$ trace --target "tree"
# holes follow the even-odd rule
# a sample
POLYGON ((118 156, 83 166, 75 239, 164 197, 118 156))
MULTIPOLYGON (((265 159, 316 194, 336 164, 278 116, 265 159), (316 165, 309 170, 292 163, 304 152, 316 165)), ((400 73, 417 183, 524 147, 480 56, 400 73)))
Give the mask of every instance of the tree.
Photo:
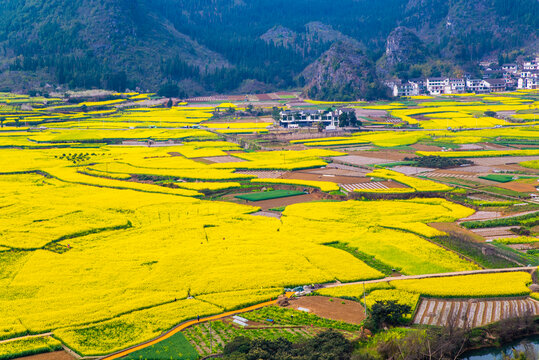
POLYGON ((356 115, 355 111, 354 111, 349 114, 349 120, 350 126, 360 126, 362 125, 361 121, 358 120, 356 115))
POLYGON ((318 132, 323 132, 325 129, 326 128, 323 122, 321 121, 317 123, 317 126, 318 132))
POLYGON ((378 301, 372 306, 369 321, 372 324, 368 324, 374 329, 378 329, 385 326, 393 326, 401 324, 403 322, 404 316, 411 313, 411 307, 407 305, 400 304, 395 301, 378 301))
POLYGON ((279 121, 280 119, 280 112, 281 110, 277 107, 273 107, 272 110, 272 117, 275 121, 279 121))
POLYGON ((339 127, 346 127, 350 125, 350 121, 349 116, 347 112, 343 111, 339 116, 339 127))
POLYGON ((15 118, 15 121, 16 127, 20 127, 20 120, 17 116, 17 118, 15 118))
POLYGON ((5 119, 4 117, 0 117, 0 127, 2 128, 4 127, 4 123, 5 119))
POLYGON ((168 108, 172 108, 173 104, 173 102, 171 98, 170 97, 167 103, 166 102, 166 107, 168 108))

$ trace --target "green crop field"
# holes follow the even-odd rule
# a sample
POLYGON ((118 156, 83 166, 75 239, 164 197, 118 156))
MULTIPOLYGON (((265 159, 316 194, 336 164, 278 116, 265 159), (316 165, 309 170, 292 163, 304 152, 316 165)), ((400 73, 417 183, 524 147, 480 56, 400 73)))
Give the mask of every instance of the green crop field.
POLYGON ((514 177, 513 175, 505 175, 491 174, 489 175, 483 176, 479 176, 480 179, 483 179, 497 182, 502 183, 506 183, 512 181, 513 181, 514 177))
POLYGON ((293 196, 302 195, 306 193, 302 191, 278 190, 272 190, 274 191, 261 192, 246 194, 239 195, 235 196, 236 198, 251 201, 258 201, 274 199, 293 196))
POLYGON ((144 349, 135 352, 122 359, 127 360, 167 360, 171 359, 188 360, 195 360, 200 357, 195 349, 185 337, 183 333, 178 333, 163 341, 144 349))

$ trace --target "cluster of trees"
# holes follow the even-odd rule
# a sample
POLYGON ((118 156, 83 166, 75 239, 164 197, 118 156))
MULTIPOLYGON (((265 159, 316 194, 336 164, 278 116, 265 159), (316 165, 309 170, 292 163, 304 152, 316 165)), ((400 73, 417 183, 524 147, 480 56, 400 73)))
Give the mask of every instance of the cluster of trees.
POLYGON ((415 157, 411 158, 407 157, 404 159, 407 161, 414 161, 413 166, 433 168, 441 169, 445 169, 452 168, 464 165, 471 165, 475 164, 471 161, 466 159, 449 158, 438 156, 424 156, 422 157, 415 157))
POLYGON ((335 331, 329 330, 318 335, 313 338, 294 344, 287 340, 282 338, 275 340, 255 339, 251 340, 244 337, 238 337, 224 347, 224 360, 283 360, 287 359, 292 360, 316 360, 320 359, 343 360, 350 360, 354 349, 353 343, 345 338, 341 333, 335 331))
POLYGON ((343 111, 339 116, 339 126, 342 127, 346 127, 350 126, 354 127, 363 125, 362 124, 362 122, 358 120, 355 111, 347 112, 348 111, 343 111))

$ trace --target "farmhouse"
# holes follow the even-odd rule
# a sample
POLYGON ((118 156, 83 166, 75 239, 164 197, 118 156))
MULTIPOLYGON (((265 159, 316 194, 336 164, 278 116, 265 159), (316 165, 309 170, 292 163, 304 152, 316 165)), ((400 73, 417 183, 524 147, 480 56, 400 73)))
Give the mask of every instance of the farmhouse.
POLYGON ((426 88, 428 92, 432 95, 439 95, 444 93, 445 85, 446 85, 445 80, 447 80, 441 77, 433 77, 431 78, 427 78, 427 83, 426 88))
POLYGON ((518 85, 516 86, 520 89, 538 89, 539 87, 539 70, 526 70, 521 72, 521 76, 518 80, 518 85))
POLYGON ((421 79, 413 79, 406 81, 401 81, 399 80, 394 82, 386 83, 392 90, 394 96, 417 96, 425 93, 425 80, 421 79))
POLYGON ((467 79, 466 82, 466 86, 467 90, 476 93, 483 93, 488 92, 488 88, 487 88, 484 80, 480 79, 467 79))
POLYGON ((310 127, 322 123, 328 129, 334 129, 338 127, 339 110, 335 111, 311 110, 302 110, 298 111, 287 110, 280 112, 280 126, 287 128, 310 127))
POLYGON ((505 91, 507 86, 506 81, 503 79, 487 79, 485 80, 484 81, 485 85, 489 92, 498 92, 505 91))

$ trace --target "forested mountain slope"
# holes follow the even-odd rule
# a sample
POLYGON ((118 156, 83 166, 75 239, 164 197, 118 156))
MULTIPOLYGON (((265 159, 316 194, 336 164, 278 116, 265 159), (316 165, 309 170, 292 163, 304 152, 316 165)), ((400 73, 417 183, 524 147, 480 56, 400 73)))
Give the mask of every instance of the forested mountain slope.
POLYGON ((340 0, 338 4, 324 0, 207 0, 3 0, 0 4, 0 87, 15 90, 39 87, 47 83, 69 87, 104 87, 117 90, 139 87, 143 90, 158 90, 161 85, 172 82, 179 85, 185 96, 213 92, 230 92, 240 88, 248 90, 247 84, 255 82, 260 88, 271 89, 297 88, 306 84, 302 72, 321 57, 336 42, 349 42, 360 48, 373 66, 385 54, 386 38, 396 27, 404 26, 418 35, 432 59, 444 59, 463 66, 500 50, 529 49, 536 40, 539 26, 539 2, 535 0, 340 0))

